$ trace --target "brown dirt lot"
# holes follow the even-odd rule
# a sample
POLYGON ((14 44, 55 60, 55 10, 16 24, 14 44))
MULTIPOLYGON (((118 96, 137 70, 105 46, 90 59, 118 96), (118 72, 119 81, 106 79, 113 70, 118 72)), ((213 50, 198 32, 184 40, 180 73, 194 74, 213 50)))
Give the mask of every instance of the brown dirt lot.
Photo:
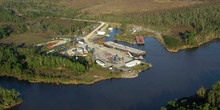
POLYGON ((100 4, 98 5, 92 6, 84 9, 81 11, 87 11, 91 14, 103 14, 118 13, 135 12, 142 12, 154 10, 159 9, 167 9, 181 7, 185 6, 189 6, 202 3, 202 2, 195 0, 116 0, 109 2, 100 4))

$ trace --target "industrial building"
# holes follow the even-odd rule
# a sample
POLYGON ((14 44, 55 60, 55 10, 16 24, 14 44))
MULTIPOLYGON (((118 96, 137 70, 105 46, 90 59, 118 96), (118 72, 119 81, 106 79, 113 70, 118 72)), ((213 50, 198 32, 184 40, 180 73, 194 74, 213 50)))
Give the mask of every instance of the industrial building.
POLYGON ((96 59, 96 63, 103 67, 105 67, 105 62, 99 59, 96 59))
POLYGON ((106 42, 104 42, 104 46, 105 45, 109 47, 115 48, 121 50, 129 52, 133 54, 140 55, 145 55, 146 53, 146 51, 140 50, 132 47, 121 45, 123 44, 120 44, 110 41, 106 42))
POLYGON ((137 60, 133 60, 131 61, 130 61, 126 63, 125 64, 126 67, 131 67, 141 64, 141 61, 137 60))
POLYGON ((104 31, 97 31, 97 35, 105 35, 107 33, 104 31))

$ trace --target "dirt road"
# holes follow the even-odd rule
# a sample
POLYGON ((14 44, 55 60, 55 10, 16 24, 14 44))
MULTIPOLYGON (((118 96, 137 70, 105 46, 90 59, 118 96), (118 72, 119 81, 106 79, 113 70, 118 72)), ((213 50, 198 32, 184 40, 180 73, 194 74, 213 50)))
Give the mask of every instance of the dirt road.
POLYGON ((88 41, 91 36, 96 32, 103 26, 106 24, 104 22, 100 22, 101 24, 95 29, 93 31, 83 38, 87 44, 88 43, 90 42, 88 41))

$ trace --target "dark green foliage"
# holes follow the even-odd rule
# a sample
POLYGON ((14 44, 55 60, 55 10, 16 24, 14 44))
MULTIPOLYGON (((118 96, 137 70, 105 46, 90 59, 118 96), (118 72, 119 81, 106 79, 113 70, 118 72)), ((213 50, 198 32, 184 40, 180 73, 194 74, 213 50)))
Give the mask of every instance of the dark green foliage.
POLYGON ((47 30, 42 24, 38 23, 37 24, 33 23, 35 24, 27 24, 27 26, 30 32, 41 33, 45 32, 47 30))
POLYGON ((167 46, 171 48, 176 48, 180 46, 181 46, 181 41, 178 39, 171 37, 164 35, 166 36, 163 36, 164 41, 167 46))
POLYGON ((18 24, 14 26, 15 30, 14 28, 15 33, 20 34, 21 34, 27 31, 26 25, 24 24, 18 24))
POLYGON ((202 98, 205 98, 206 91, 204 87, 202 87, 197 91, 197 95, 202 98))
POLYGON ((2 108, 14 106, 18 103, 19 103, 23 100, 20 98, 17 97, 21 94, 19 92, 13 89, 12 90, 8 90, 4 88, 3 89, 0 85, 0 110, 2 108))
POLYGON ((83 22, 76 22, 72 25, 68 25, 68 26, 57 23, 51 22, 44 22, 40 24, 47 29, 52 30, 53 33, 56 34, 61 35, 75 32, 87 26, 92 24, 93 23, 83 22))
POLYGON ((184 34, 185 44, 188 45, 195 45, 196 43, 195 42, 196 32, 194 31, 190 32, 185 32, 184 34))
POLYGON ((1 25, 0 28, 0 39, 5 38, 9 35, 10 35, 11 31, 12 32, 9 26, 3 25, 1 25))
POLYGON ((7 10, 3 8, 0 6, 0 16, 1 14, 0 18, 0 22, 23 22, 24 20, 24 19, 16 15, 13 11, 9 10, 7 10))
POLYGON ((163 109, 163 110, 167 109, 165 110, 219 110, 220 108, 220 81, 213 85, 212 89, 208 90, 206 90, 202 87, 196 92, 198 93, 190 97, 179 99, 175 101, 170 101, 166 106, 166 108, 162 107, 161 110, 163 109))
POLYGON ((120 28, 121 28, 122 33, 125 32, 127 24, 128 23, 123 22, 120 28))
POLYGON ((57 12, 56 14, 48 11, 28 11, 24 13, 24 17, 30 18, 34 19, 42 17, 46 17, 50 16, 51 17, 56 16, 57 12))
MULTIPOLYGON (((87 69, 88 63, 84 58, 79 57, 79 60, 77 60, 73 58, 50 55, 47 55, 43 53, 38 49, 40 48, 25 48, 17 47, 14 45, 10 45, 0 44, 0 52, 1 50, 0 57, 0 69, 1 73, 7 73, 8 75, 19 76, 23 76, 28 75, 28 74, 33 76, 37 75, 39 71, 36 70, 43 68, 47 68, 48 72, 51 72, 48 70, 53 70, 59 68, 61 68, 65 70, 71 71, 72 74, 84 73, 87 69)), ((46 73, 42 73, 40 74, 44 76, 48 74, 46 73)))
MULTIPOLYGON (((67 7, 58 3, 58 5, 57 6, 56 2, 60 2, 61 1, 47 0, 2 0, 0 3, 1 4, 6 7, 12 10, 14 10, 18 13, 20 13, 25 17, 33 19, 44 17, 51 17, 49 18, 58 17, 65 17, 72 18, 82 13, 78 12, 83 8, 75 9, 70 9, 67 7)), ((69 2, 69 0, 62 0, 64 1, 69 2)))
POLYGON ((7 7, 11 9, 14 9, 20 12, 24 11, 28 11, 32 10, 38 12, 36 11, 49 10, 56 10, 56 8, 61 8, 63 7, 59 7, 56 5, 51 3, 51 1, 43 0, 21 0, 23 1, 17 0, 2 0, 1 3, 2 5, 7 7))

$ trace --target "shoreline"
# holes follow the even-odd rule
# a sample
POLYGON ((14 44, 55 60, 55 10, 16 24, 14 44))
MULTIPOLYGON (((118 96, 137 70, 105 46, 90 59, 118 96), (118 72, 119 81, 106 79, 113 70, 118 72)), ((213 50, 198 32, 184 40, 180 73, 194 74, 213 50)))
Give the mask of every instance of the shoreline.
POLYGON ((163 47, 167 49, 167 51, 171 52, 176 53, 181 50, 189 49, 196 48, 204 44, 212 41, 216 39, 220 39, 220 37, 216 37, 218 36, 212 38, 202 42, 197 45, 193 46, 189 45, 184 45, 176 49, 170 49, 163 44, 161 45, 165 46, 163 47))
MULTIPOLYGON (((214 36, 216 37, 212 37, 212 38, 202 42, 195 46, 188 45, 184 45, 179 47, 176 49, 171 49, 165 45, 165 43, 157 38, 158 37, 153 36, 153 38, 154 38, 169 52, 176 53, 180 51, 181 50, 189 49, 194 48, 196 48, 206 43, 211 42, 211 41, 216 39, 220 39, 220 37, 214 36)), ((128 43, 134 45, 137 43, 135 42, 124 41, 121 39, 114 39, 114 41, 119 41, 128 43)), ((145 36, 144 38, 146 38, 145 36)))
POLYGON ((3 109, 9 109, 19 105, 23 102, 22 98, 21 100, 19 100, 16 104, 4 107, 0 108, 1 109, 5 110, 3 109))
POLYGON ((124 41, 120 39, 114 39, 114 41, 116 41, 117 43, 117 41, 121 42, 125 42, 133 45, 137 43, 136 42, 132 42, 124 41))
POLYGON ((124 78, 129 79, 138 77, 138 74, 143 71, 147 69, 149 69, 153 66, 150 64, 147 65, 149 66, 144 69, 134 70, 130 71, 134 74, 130 74, 130 72, 126 71, 120 72, 119 74, 121 75, 117 76, 112 76, 104 77, 100 77, 90 82, 85 81, 73 80, 70 79, 69 81, 63 81, 60 79, 55 79, 57 78, 50 80, 46 79, 42 79, 41 77, 41 79, 31 78, 30 79, 20 76, 16 76, 4 74, 2 75, 1 73, 0 77, 4 77, 15 78, 19 81, 28 81, 30 83, 38 83, 53 84, 60 85, 58 84, 69 85, 91 85, 104 80, 115 79, 119 79, 124 78))

